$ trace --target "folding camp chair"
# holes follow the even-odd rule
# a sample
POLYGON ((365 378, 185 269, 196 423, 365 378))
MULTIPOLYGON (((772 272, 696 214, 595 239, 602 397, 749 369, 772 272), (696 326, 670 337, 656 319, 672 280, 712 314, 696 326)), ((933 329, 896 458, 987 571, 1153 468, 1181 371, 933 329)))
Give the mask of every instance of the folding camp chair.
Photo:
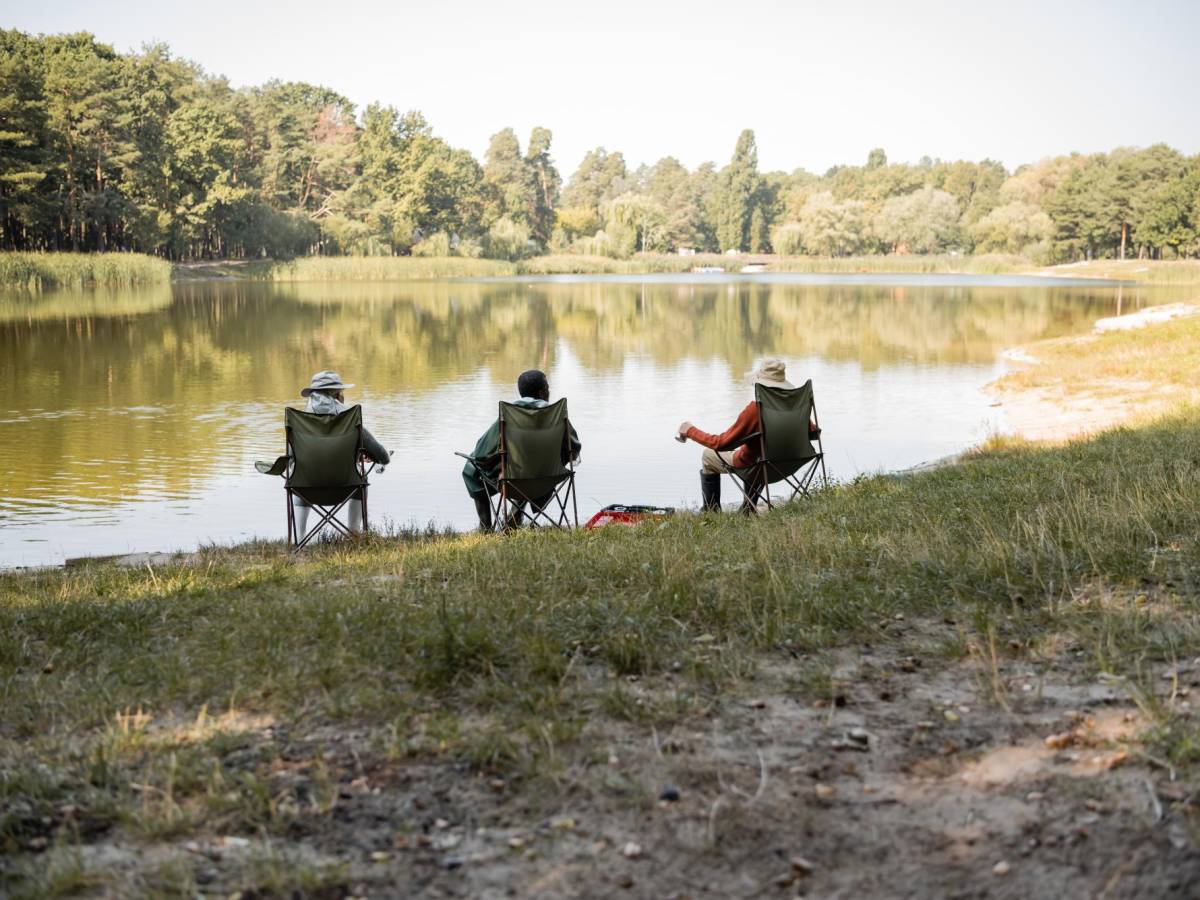
POLYGON ((755 384, 755 401, 758 405, 760 430, 749 437, 745 443, 758 448, 758 458, 749 466, 735 468, 722 460, 722 464, 745 498, 744 510, 757 514, 757 500, 764 495, 768 508, 774 508, 769 485, 782 482, 792 489, 786 503, 801 495, 810 496, 810 487, 819 469, 823 485, 828 483, 812 385, 810 380, 793 390, 755 384), (810 419, 816 427, 816 448, 810 435, 810 419))
POLYGON ((579 527, 566 397, 554 403, 535 408, 504 402, 499 402, 499 450, 496 458, 479 459, 458 453, 474 463, 487 490, 494 526, 498 530, 507 530, 523 524, 525 506, 529 508, 528 523, 532 528, 542 524, 557 528, 579 527), (499 463, 499 477, 490 477, 497 458, 499 463))
POLYGON ((284 477, 287 507, 288 543, 297 551, 303 548, 328 525, 343 535, 352 536, 352 530, 336 516, 350 500, 360 500, 362 531, 368 530, 367 497, 368 477, 375 463, 365 464, 363 455, 361 406, 355 405, 336 415, 321 415, 290 408, 285 408, 285 428, 287 453, 272 464, 257 462, 256 467, 262 474, 279 475, 284 477), (317 520, 302 536, 298 531, 295 512, 297 501, 312 508, 317 520))

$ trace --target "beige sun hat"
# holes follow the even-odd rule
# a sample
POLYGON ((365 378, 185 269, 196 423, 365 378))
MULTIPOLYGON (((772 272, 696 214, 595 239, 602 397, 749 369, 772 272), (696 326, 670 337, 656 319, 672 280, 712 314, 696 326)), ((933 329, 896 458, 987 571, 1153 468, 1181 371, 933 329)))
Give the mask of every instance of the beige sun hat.
POLYGON ((794 389, 795 386, 786 380, 786 365, 783 360, 775 357, 766 357, 760 361, 756 367, 747 374, 747 380, 754 384, 760 384, 769 387, 788 389, 794 389))
POLYGON ((308 387, 301 389, 300 396, 306 398, 315 391, 332 390, 339 390, 353 387, 356 385, 343 383, 337 372, 326 370, 314 374, 308 387))

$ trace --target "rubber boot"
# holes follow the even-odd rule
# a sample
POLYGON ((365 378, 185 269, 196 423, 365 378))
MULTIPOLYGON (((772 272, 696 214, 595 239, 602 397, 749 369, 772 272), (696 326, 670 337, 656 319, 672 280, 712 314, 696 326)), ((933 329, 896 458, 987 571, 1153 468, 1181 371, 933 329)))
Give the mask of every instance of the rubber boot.
POLYGON ((750 485, 738 511, 743 515, 748 516, 752 516, 757 514, 757 502, 761 494, 761 489, 750 485))
POLYGON ((702 499, 702 511, 721 511, 721 487, 720 474, 702 472, 700 476, 702 499))
POLYGON ((295 531, 294 541, 297 545, 303 540, 307 533, 307 523, 310 511, 310 507, 297 504, 294 505, 295 531))
POLYGON ((479 521, 479 528, 481 532, 487 533, 493 531, 493 526, 492 511, 488 494, 484 493, 482 494, 471 494, 476 510, 479 521))
POLYGON ((362 516, 362 504, 360 500, 349 500, 346 505, 347 526, 352 534, 357 535, 363 533, 362 516))

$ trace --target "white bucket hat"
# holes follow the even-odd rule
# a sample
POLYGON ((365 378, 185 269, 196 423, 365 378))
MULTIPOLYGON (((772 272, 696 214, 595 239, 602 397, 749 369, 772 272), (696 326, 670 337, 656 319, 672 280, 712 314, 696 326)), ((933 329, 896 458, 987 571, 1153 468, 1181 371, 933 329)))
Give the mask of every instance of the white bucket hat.
POLYGON ((306 398, 315 391, 338 390, 355 387, 355 384, 346 384, 342 382, 340 376, 334 371, 326 370, 313 375, 309 386, 300 390, 300 395, 306 398))
POLYGON ((788 389, 794 389, 795 386, 786 380, 786 366, 783 360, 773 357, 767 357, 760 361, 758 365, 746 375, 748 381, 770 387, 788 389))

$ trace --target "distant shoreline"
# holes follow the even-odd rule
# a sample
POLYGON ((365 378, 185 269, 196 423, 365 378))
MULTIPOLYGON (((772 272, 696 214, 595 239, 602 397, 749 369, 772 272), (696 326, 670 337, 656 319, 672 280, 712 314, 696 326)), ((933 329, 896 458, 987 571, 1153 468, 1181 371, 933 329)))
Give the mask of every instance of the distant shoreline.
POLYGON ((995 275, 1119 282, 1144 285, 1200 285, 1200 261, 1099 260, 1040 267, 1026 257, 996 254, 968 256, 938 255, 893 255, 830 257, 786 256, 759 254, 638 254, 628 259, 567 254, 537 256, 514 261, 455 257, 306 257, 289 260, 262 259, 250 260, 229 259, 174 262, 141 254, 11 253, 0 253, 0 287, 35 291, 54 288, 127 287, 174 282, 226 280, 273 282, 378 282, 440 279, 570 275, 762 274, 899 275, 995 275))
POLYGON ((935 255, 828 257, 699 254, 691 256, 640 254, 626 260, 580 255, 544 255, 513 262, 455 257, 310 257, 293 260, 236 260, 176 263, 173 272, 173 280, 243 280, 289 282, 318 281, 398 281, 423 279, 571 275, 628 275, 713 273, 736 274, 1003 275, 1144 284, 1200 285, 1200 262, 1098 261, 1039 267, 1027 258, 997 255, 961 256, 935 255))

